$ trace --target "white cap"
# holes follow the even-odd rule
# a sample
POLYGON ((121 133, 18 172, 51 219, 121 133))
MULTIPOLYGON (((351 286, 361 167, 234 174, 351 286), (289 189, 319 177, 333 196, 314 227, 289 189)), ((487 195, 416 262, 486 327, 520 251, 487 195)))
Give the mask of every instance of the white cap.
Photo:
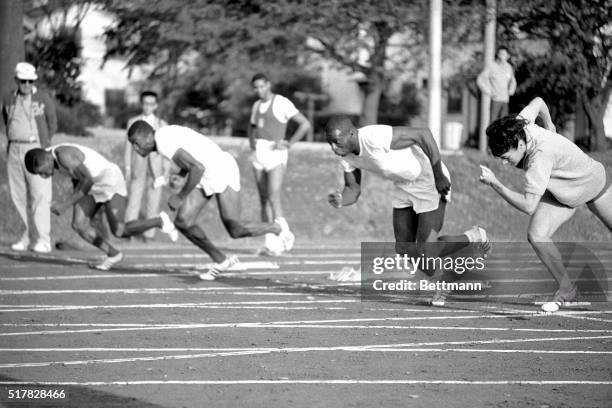
POLYGON ((38 78, 35 67, 27 62, 19 62, 15 68, 15 75, 17 79, 26 80, 37 80, 38 78))

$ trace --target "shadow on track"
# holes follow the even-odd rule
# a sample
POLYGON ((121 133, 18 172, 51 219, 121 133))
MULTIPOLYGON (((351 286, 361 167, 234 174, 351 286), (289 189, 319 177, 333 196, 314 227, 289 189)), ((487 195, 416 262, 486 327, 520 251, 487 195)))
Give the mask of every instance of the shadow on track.
MULTIPOLYGON (((59 407, 66 408, 78 408, 87 407, 91 408, 102 407, 143 408, 162 408, 162 406, 150 403, 134 398, 120 396, 107 392, 90 388, 85 386, 63 386, 59 385, 55 386, 39 385, 33 383, 25 385, 0 385, 0 389, 3 393, 0 397, 0 406, 7 407, 31 407, 33 406, 43 408, 59 407), (8 389, 35 389, 58 390, 65 390, 67 398, 59 400, 39 399, 35 400, 31 399, 18 401, 14 400, 8 400, 8 389)), ((0 382, 21 382, 23 381, 6 376, 0 375, 0 382)))

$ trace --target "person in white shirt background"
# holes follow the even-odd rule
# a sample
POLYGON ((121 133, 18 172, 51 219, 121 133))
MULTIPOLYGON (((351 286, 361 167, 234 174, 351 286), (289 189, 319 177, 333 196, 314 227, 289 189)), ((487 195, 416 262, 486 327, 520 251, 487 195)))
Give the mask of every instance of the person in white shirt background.
MULTIPOLYGON (((273 220, 287 224, 281 202, 281 191, 288 160, 288 149, 306 135, 311 125, 303 114, 299 112, 292 102, 285 97, 272 92, 270 80, 263 74, 259 73, 253 76, 251 83, 259 98, 253 105, 248 130, 250 147, 253 152, 251 159, 261 205, 261 218, 265 223, 273 220), (297 122, 298 127, 288 141, 284 138, 289 119, 297 122)), ((264 247, 260 248, 260 254, 264 255, 275 256, 281 255, 283 251, 282 244, 274 234, 266 234, 264 247)))
MULTIPOLYGON (((170 167, 170 162, 154 152, 147 157, 142 157, 133 150, 131 144, 126 140, 124 152, 124 160, 125 176, 128 183, 129 194, 127 207, 125 212, 126 222, 138 219, 144 199, 144 214, 145 218, 153 217, 159 210, 162 193, 162 186, 166 184, 170 167)), ((140 96, 140 101, 142 108, 142 113, 128 121, 128 128, 138 120, 144 120, 156 129, 168 124, 155 113, 158 107, 158 94, 152 91, 143 91, 140 96)), ((142 236, 145 242, 154 240, 155 234, 155 228, 144 232, 142 236)))
POLYGON ((514 95, 517 85, 512 65, 508 61, 510 57, 508 49, 503 45, 497 48, 495 60, 483 70, 477 78, 477 84, 482 93, 489 95, 491 97, 490 114, 490 123, 502 117, 508 115, 508 105, 510 96, 514 95))

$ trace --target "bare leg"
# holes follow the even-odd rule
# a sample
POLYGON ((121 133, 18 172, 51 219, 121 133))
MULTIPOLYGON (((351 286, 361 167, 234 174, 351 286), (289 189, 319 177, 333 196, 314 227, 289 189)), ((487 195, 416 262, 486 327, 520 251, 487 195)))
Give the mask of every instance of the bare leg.
POLYGON ((107 217, 112 233, 117 237, 122 238, 126 238, 131 236, 140 234, 152 228, 161 228, 163 224, 161 218, 158 217, 142 220, 131 221, 126 223, 124 222, 125 216, 125 211, 127 203, 127 198, 120 195, 116 194, 109 201, 103 204, 104 206, 107 217))
POLYGON ((261 209, 261 220, 264 222, 269 222, 274 219, 274 215, 272 209, 269 202, 268 185, 268 175, 266 171, 262 169, 258 169, 253 167, 254 174, 259 196, 261 209))
POLYGON ((559 286, 559 293, 564 294, 569 293, 572 289, 572 284, 562 260, 562 256, 559 250, 552 240, 552 236, 559 227, 573 216, 575 209, 569 208, 559 203, 547 192, 542 198, 536 210, 531 219, 528 231, 528 239, 538 256, 557 282, 559 286))
POLYGON ((224 192, 216 195, 220 216, 225 227, 232 238, 237 238, 253 236, 259 236, 268 233, 280 234, 281 228, 279 224, 275 223, 268 223, 240 220, 240 193, 228 186, 224 192))
POLYGON ((72 228, 87 242, 97 247, 111 257, 116 255, 120 252, 115 248, 114 248, 108 240, 104 238, 100 231, 92 227, 91 223, 91 219, 101 206, 97 204, 92 196, 87 195, 78 200, 74 206, 73 215, 72 228))
POLYGON ((272 210, 272 220, 280 217, 284 217, 284 213, 282 208, 281 199, 280 195, 286 169, 286 165, 282 164, 274 168, 269 171, 267 176, 268 182, 267 188, 268 194, 268 200, 272 210))
POLYGON ((208 238, 203 230, 197 223, 198 216, 207 203, 210 197, 206 197, 201 189, 196 188, 189 194, 178 211, 174 222, 177 229, 188 239, 195 245, 204 251, 212 258, 215 263, 221 263, 227 258, 208 238))
POLYGON ((608 229, 612 232, 612 186, 610 186, 605 193, 593 202, 588 204, 588 208, 601 220, 608 229))
POLYGON ((395 240, 396 241, 395 248, 397 253, 402 255, 405 254, 412 254, 415 250, 416 234, 418 223, 418 216, 411 207, 405 208, 393 208, 393 225, 395 240))

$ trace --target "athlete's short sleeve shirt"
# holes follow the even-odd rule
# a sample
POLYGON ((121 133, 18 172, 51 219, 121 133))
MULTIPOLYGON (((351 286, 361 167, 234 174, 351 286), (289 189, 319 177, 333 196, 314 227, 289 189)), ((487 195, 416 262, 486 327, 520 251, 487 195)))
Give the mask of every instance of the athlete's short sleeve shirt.
POLYGON ((349 154, 342 158, 341 162, 345 172, 351 172, 358 168, 374 172, 394 181, 412 181, 416 179, 421 172, 421 165, 415 156, 412 147, 399 150, 393 150, 390 148, 393 135, 393 127, 385 125, 373 125, 359 128, 358 135, 360 150, 359 155, 349 154))
POLYGON ((272 111, 275 118, 282 123, 286 123, 293 117, 299 113, 299 111, 289 99, 281 95, 276 94, 269 101, 263 102, 259 100, 254 103, 252 109, 250 120, 251 124, 256 125, 256 119, 255 119, 257 108, 261 114, 267 111, 273 100, 272 111))
POLYGON ((170 160, 172 160, 178 150, 183 149, 204 166, 206 172, 223 171, 225 157, 223 150, 214 142, 209 138, 189 128, 176 125, 171 125, 162 127, 155 132, 155 139, 157 150, 160 154, 170 160))
MULTIPOLYGON (((390 148, 393 136, 393 127, 384 125, 374 125, 360 128, 358 132, 360 155, 348 154, 340 159, 344 172, 352 172, 357 168, 367 170, 380 175, 384 178, 392 181, 394 186, 389 193, 394 208, 412 207, 416 214, 435 210, 439 207, 440 196, 435 186, 435 180, 432 167, 428 157, 420 147, 416 145, 403 149, 396 150, 390 148)), ((450 175, 445 165, 441 164, 444 173, 450 180, 450 175)), ((449 196, 446 201, 451 201, 449 196)))
POLYGON ((567 138, 534 124, 528 124, 525 128, 527 147, 524 166, 525 170, 525 192, 541 196, 548 190, 559 202, 570 207, 575 207, 589 201, 599 194, 604 186, 606 181, 605 170, 602 164, 594 160, 567 138))

